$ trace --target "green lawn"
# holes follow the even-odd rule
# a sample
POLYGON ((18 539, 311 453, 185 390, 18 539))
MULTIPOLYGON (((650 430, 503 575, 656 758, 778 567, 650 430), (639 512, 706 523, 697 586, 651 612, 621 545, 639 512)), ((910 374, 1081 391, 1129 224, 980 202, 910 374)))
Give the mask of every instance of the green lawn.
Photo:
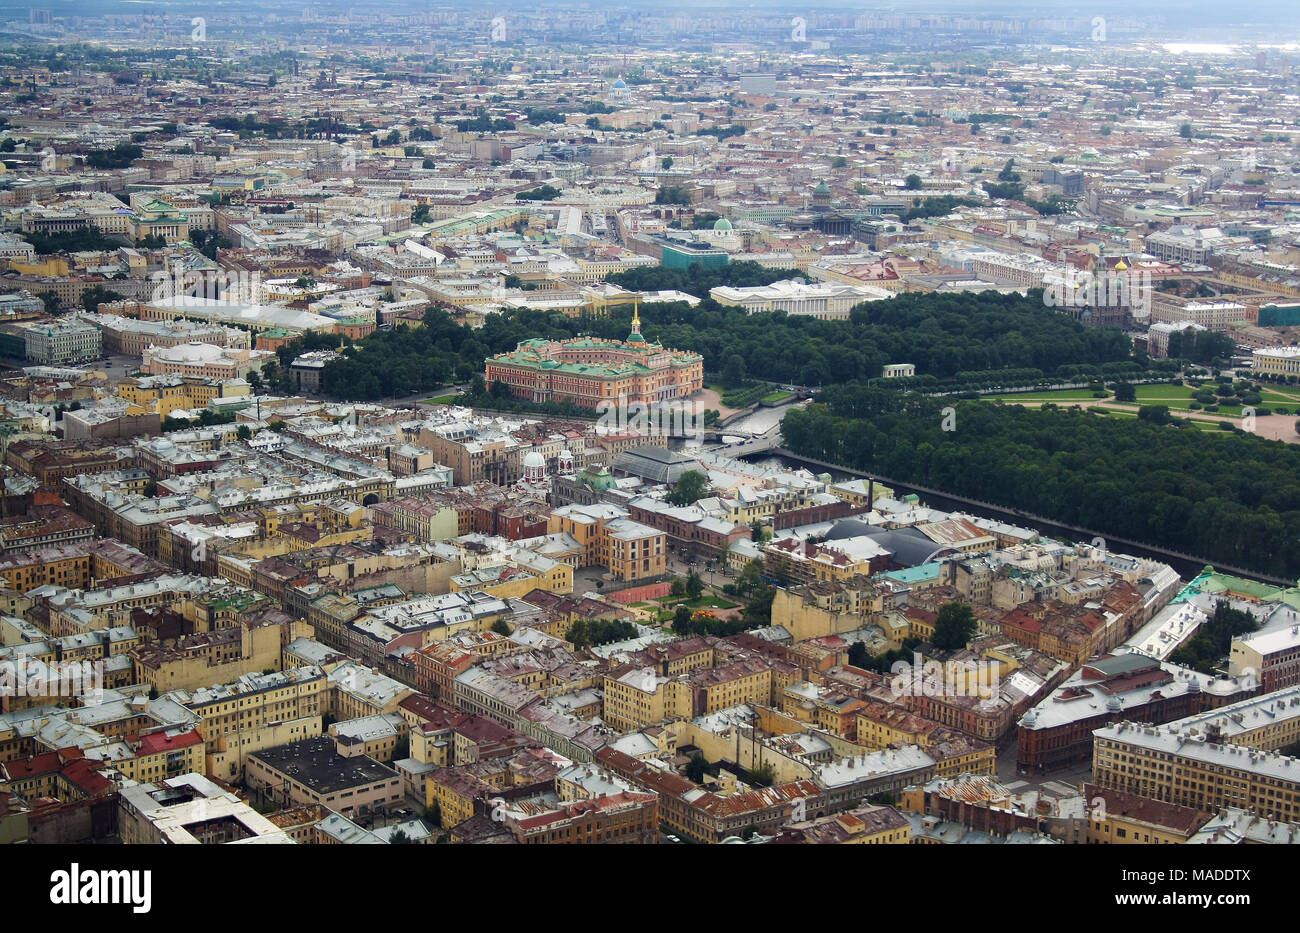
MULTIPOLYGON (((1163 405, 1173 410, 1193 411, 1190 407, 1196 390, 1186 386, 1154 385, 1137 387, 1138 404, 1155 405, 1163 405)), ((1218 412, 1205 412, 1209 414, 1215 414, 1227 417, 1241 417, 1243 406, 1239 405, 1220 405, 1218 412)), ((1267 400, 1261 406, 1267 408, 1267 400)))
POLYGON ((674 610, 677 605, 684 605, 692 609, 729 609, 737 607, 739 604, 731 601, 721 595, 711 595, 706 592, 694 600, 683 597, 665 597, 654 601, 674 610))
MULTIPOLYGON (((1196 389, 1190 387, 1165 384, 1135 386, 1136 402, 1116 402, 1110 393, 1105 399, 1093 399, 1092 390, 1083 389, 1025 393, 1008 393, 981 397, 986 401, 999 400, 1007 403, 1028 402, 1051 402, 1067 406, 1072 401, 1104 401, 1123 407, 1100 409, 1122 415, 1125 410, 1135 412, 1142 405, 1163 405, 1174 411, 1190 412, 1194 415, 1200 413, 1203 409, 1192 410, 1191 406, 1196 389)), ((1261 389, 1261 407, 1270 407, 1275 404, 1285 407, 1294 406, 1300 401, 1267 389, 1261 389)), ((1208 415, 1217 415, 1229 418, 1241 418, 1243 406, 1237 405, 1220 405, 1218 412, 1204 412, 1208 415)))
POLYGON ((792 393, 787 392, 780 390, 776 390, 763 396, 760 401, 768 403, 776 403, 792 397, 792 393))
POLYGON ((1035 392, 1007 393, 985 396, 981 396, 981 400, 991 401, 998 400, 1009 402, 1039 401, 1050 402, 1073 400, 1093 400, 1093 390, 1087 389, 1063 390, 1035 392))
POLYGON ((708 608, 729 609, 737 607, 739 604, 731 601, 720 596, 713 596, 706 594, 694 600, 687 600, 684 604, 693 609, 704 609, 708 608))
MULTIPOLYGON (((1218 426, 1223 422, 1194 417, 1198 413, 1190 413, 1190 416, 1174 416, 1191 423, 1197 429, 1227 436, 1230 432, 1224 431, 1218 426)), ((1108 417, 1133 419, 1137 418, 1137 409, 1109 409, 1099 408, 1091 410, 1096 414, 1102 414, 1108 417)))
POLYGON ((460 396, 455 393, 426 399, 422 400, 422 404, 437 405, 450 405, 457 404, 460 396))

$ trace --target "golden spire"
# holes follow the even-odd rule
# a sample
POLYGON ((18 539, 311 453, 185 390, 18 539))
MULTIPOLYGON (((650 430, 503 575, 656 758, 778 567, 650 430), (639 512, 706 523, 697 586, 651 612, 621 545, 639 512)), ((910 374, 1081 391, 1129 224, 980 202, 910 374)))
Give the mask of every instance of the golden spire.
POLYGON ((631 324, 631 330, 626 342, 635 344, 646 342, 640 331, 639 308, 639 301, 634 298, 634 315, 631 324))

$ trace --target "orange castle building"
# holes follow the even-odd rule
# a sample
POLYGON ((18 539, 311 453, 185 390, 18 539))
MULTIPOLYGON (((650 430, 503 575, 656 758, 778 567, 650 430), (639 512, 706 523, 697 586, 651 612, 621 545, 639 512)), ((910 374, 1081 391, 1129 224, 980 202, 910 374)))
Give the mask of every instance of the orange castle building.
POLYGON ((559 401, 593 409, 604 403, 651 404, 687 397, 703 387, 703 357, 698 353, 672 349, 647 341, 640 333, 639 312, 634 312, 632 330, 626 341, 582 337, 559 341, 536 339, 520 342, 515 350, 495 355, 486 361, 485 383, 490 389, 496 382, 506 385, 514 397, 536 402, 559 401))

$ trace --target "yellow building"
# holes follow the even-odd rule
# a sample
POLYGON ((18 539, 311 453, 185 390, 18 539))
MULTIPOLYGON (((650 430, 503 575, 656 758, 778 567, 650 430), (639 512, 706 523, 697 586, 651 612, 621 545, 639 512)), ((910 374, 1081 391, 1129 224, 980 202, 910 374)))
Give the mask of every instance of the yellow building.
POLYGON ((0 558, 0 584, 21 594, 41 586, 52 585, 70 588, 83 588, 89 583, 91 559, 90 555, 84 548, 74 547, 48 547, 33 551, 14 553, 0 558))
POLYGON ((282 629, 279 625, 239 626, 187 636, 174 648, 154 644, 138 646, 132 653, 137 682, 147 684, 160 692, 182 689, 195 690, 205 685, 234 681, 244 675, 280 668, 282 629))
POLYGON ((165 418, 178 409, 205 409, 213 399, 243 397, 251 395, 250 386, 243 380, 220 380, 189 376, 127 377, 118 384, 117 395, 129 403, 127 414, 157 413, 165 418))
POLYGON ((756 660, 741 660, 721 667, 694 672, 689 679, 693 695, 693 716, 706 715, 746 703, 768 705, 772 704, 772 671, 766 664, 756 660))
POLYGON ((557 595, 567 595, 573 592, 574 569, 571 565, 523 550, 512 552, 509 559, 512 565, 521 570, 533 575, 537 587, 557 595))
POLYGON ((893 498, 893 490, 879 483, 863 479, 857 479, 834 484, 828 487, 828 492, 858 508, 869 508, 877 498, 893 498))
POLYGON ((349 661, 334 668, 328 675, 329 685, 326 711, 340 721, 352 720, 385 713, 396 713, 401 701, 415 692, 412 688, 354 661, 349 661))
POLYGON ((838 583, 825 583, 777 589, 772 606, 772 624, 786 627, 797 643, 822 636, 854 631, 875 620, 884 609, 884 594, 865 577, 860 576, 838 583))
POLYGON ((630 669, 618 676, 606 676, 604 680, 604 720, 612 727, 620 731, 630 731, 648 724, 660 722, 669 717, 691 718, 690 690, 681 681, 660 676, 650 666, 630 669))
POLYGON ((274 537, 283 539, 287 545, 287 553, 292 553, 319 548, 330 548, 353 543, 372 540, 374 530, 369 526, 327 528, 318 523, 280 523, 274 537))
POLYGON ((9 260, 9 269, 23 275, 50 277, 67 277, 69 273, 69 267, 66 259, 51 256, 41 260, 24 260, 13 258, 9 260))
POLYGON ((232 782, 242 780, 247 755, 293 742, 319 737, 322 733, 322 718, 318 716, 307 716, 302 718, 270 722, 260 726, 240 729, 237 733, 219 737, 210 744, 211 748, 206 757, 208 775, 232 782))
POLYGON ((1300 375, 1300 347, 1293 346, 1254 349, 1252 356, 1252 373, 1258 375, 1266 374, 1279 375, 1300 375))
POLYGON ((937 735, 951 736, 939 742, 935 732, 922 745, 923 750, 936 759, 936 778, 954 778, 962 774, 983 775, 997 775, 996 747, 990 743, 960 734, 951 734, 947 729, 937 735))
POLYGON ((197 729, 184 730, 170 730, 137 736, 127 736, 124 744, 132 753, 130 757, 112 758, 112 765, 127 779, 140 782, 160 782, 179 775, 193 772, 205 773, 204 742, 197 729))
POLYGON ((784 831, 784 838, 807 844, 907 845, 911 841, 909 820, 892 807, 868 805, 808 822, 793 824, 784 831))
POLYGON ((444 828, 451 828, 471 818, 474 814, 475 799, 490 799, 496 789, 505 786, 504 772, 496 779, 484 779, 459 768, 444 768, 432 773, 426 781, 426 806, 431 808, 437 805, 440 825, 444 828))
POLYGON ((325 673, 316 667, 303 667, 274 673, 251 673, 233 682, 192 690, 173 690, 168 696, 200 717, 199 730, 204 739, 208 762, 207 773, 228 781, 239 780, 245 753, 317 736, 321 731, 321 717, 326 706, 327 681, 325 673))
POLYGON ((616 580, 629 581, 662 575, 666 571, 667 546, 665 533, 646 525, 626 519, 606 523, 602 526, 597 547, 597 553, 601 563, 616 580))
POLYGON ((785 538, 770 543, 763 548, 763 561, 769 575, 801 584, 817 582, 846 583, 858 576, 867 576, 884 569, 887 562, 887 551, 873 544, 863 545, 865 549, 853 554, 838 548, 835 544, 819 545, 792 538, 785 538))
POLYGON ((512 561, 510 565, 467 572, 451 577, 450 592, 483 591, 502 599, 520 598, 537 588, 558 595, 571 595, 573 588, 573 568, 567 565, 543 559, 538 561, 512 561))
POLYGON ((899 708, 876 703, 862 705, 856 712, 857 731, 856 742, 871 750, 880 750, 894 743, 922 745, 923 741, 935 724, 926 719, 899 708))
POLYGON ((1124 845, 1184 844, 1199 830, 1204 821, 1198 810, 1089 784, 1085 784, 1086 830, 1082 841, 1088 844, 1124 845))
POLYGON ((1205 818, 1227 807, 1246 809, 1280 820, 1294 822, 1300 817, 1300 769, 1292 758, 1239 745, 1225 744, 1177 728, 1176 724, 1154 727, 1127 722, 1094 731, 1094 780, 1098 786, 1191 808, 1205 818))
POLYGON ((403 715, 396 713, 389 713, 353 720, 331 723, 328 734, 334 739, 337 752, 344 757, 368 756, 380 762, 391 762, 400 743, 406 738, 410 731, 403 715))
POLYGON ((137 241, 152 236, 160 237, 168 244, 189 241, 189 223, 187 215, 162 200, 154 199, 142 205, 130 215, 128 222, 128 236, 137 241))
POLYGON ((666 571, 667 537, 664 532, 627 518, 624 510, 603 502, 589 506, 571 505, 555 509, 548 520, 548 534, 568 533, 583 546, 584 554, 581 566, 599 566, 607 568, 615 579, 627 581, 662 575, 666 571))
POLYGON ((649 645, 641 652, 641 656, 654 664, 658 674, 668 677, 674 677, 714 666, 716 653, 713 642, 703 637, 694 637, 662 644, 649 645))

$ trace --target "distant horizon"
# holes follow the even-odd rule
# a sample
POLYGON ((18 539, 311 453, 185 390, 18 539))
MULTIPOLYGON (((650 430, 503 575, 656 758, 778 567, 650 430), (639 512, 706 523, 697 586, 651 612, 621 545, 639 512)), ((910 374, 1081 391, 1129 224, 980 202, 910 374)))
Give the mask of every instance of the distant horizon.
POLYGON ((757 11, 767 15, 785 13, 804 16, 821 12, 915 16, 960 14, 974 18, 994 19, 1003 18, 1044 19, 1056 13, 1064 17, 1121 16, 1130 18, 1169 17, 1171 21, 1193 28, 1209 24, 1249 25, 1267 23, 1292 24, 1300 31, 1300 6, 1288 0, 1254 0, 1229 6, 1207 0, 1145 0, 1135 3, 1107 0, 1084 3, 1073 0, 993 0, 929 0, 924 4, 875 3, 852 0, 820 0, 811 4, 799 4, 784 0, 706 0, 692 4, 689 10, 663 0, 624 0, 594 4, 577 0, 470 0, 464 3, 441 0, 291 0, 280 3, 226 1, 214 5, 210 0, 31 0, 22 3, 0 2, 0 16, 11 17, 35 10, 49 10, 59 16, 125 15, 142 13, 142 6, 164 11, 205 7, 215 12, 251 8, 278 15, 298 16, 305 10, 339 12, 387 12, 409 14, 433 11, 536 11, 540 9, 582 9, 595 13, 635 10, 683 16, 695 11, 712 9, 757 11))

